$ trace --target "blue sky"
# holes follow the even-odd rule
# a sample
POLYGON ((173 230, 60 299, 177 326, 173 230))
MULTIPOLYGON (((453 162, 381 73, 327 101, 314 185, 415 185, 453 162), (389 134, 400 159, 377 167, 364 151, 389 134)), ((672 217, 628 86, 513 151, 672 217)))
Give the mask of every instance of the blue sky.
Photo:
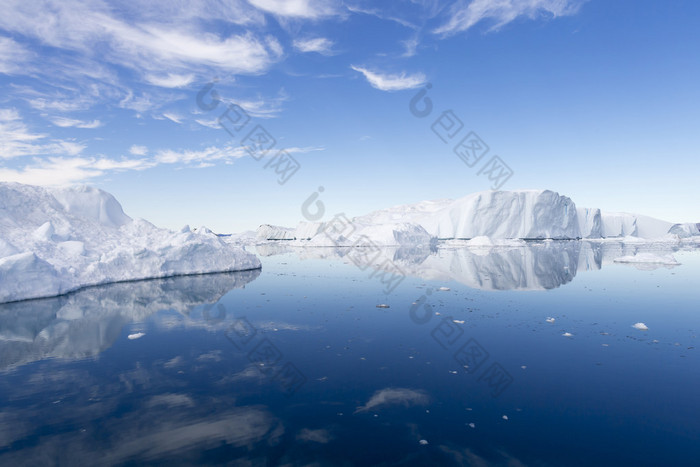
POLYGON ((301 204, 319 189, 327 220, 340 211, 353 216, 380 208, 427 199, 454 198, 502 184, 501 189, 548 188, 569 196, 580 206, 643 213, 675 222, 700 222, 697 188, 700 165, 700 41, 700 3, 694 1, 598 0, 404 0, 371 2, 366 0, 88 1, 4 1, 0 28, 0 180, 46 185, 87 183, 114 193, 129 214, 168 227, 206 225, 220 232, 242 231, 266 222, 292 226, 302 219, 301 204), (473 131, 490 150, 470 168, 452 151, 456 144, 473 131), (219 117, 235 108, 243 109, 248 123, 233 137, 219 125, 219 117), (422 90, 433 105, 429 115, 419 118, 408 110, 412 98, 422 90), (197 94, 210 82, 220 101, 209 111, 197 104, 197 94), (264 156, 249 142, 262 128, 275 142, 264 156), (498 178, 486 169, 492 163, 505 164, 513 176, 498 178))

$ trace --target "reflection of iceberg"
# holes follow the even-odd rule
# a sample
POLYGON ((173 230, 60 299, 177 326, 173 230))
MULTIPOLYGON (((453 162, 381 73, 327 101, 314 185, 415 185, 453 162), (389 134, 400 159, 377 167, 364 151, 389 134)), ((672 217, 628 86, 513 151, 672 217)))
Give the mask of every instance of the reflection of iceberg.
POLYGON ((428 280, 445 281, 453 280, 473 288, 485 290, 542 290, 555 288, 572 281, 577 272, 601 269, 604 264, 612 264, 615 258, 652 250, 657 254, 669 254, 680 249, 678 245, 669 244, 653 246, 642 244, 566 240, 526 242, 520 244, 470 247, 446 241, 437 247, 410 247, 370 249, 338 247, 334 248, 284 247, 284 253, 293 251, 302 259, 335 259, 364 268, 386 269, 386 264, 396 265, 404 274, 428 280))
POLYGON ((173 310, 186 315, 198 305, 216 302, 231 289, 242 288, 260 275, 260 269, 230 273, 176 277, 164 279, 119 283, 85 289, 69 295, 46 299, 18 302, 0 305, 0 369, 50 357, 67 358, 82 358, 96 355, 113 344, 126 324, 139 321, 160 310, 173 310))

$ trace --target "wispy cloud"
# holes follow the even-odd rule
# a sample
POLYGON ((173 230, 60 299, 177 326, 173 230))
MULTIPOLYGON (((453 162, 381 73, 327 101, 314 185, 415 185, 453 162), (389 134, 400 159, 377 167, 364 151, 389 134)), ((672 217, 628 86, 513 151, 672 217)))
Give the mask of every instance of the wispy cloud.
POLYGON ((229 161, 247 156, 249 154, 241 147, 228 146, 222 147, 212 146, 201 150, 186 150, 178 151, 170 149, 158 150, 155 156, 155 161, 164 164, 174 164, 176 163, 187 164, 218 161, 225 160, 229 161))
POLYGON ((399 74, 384 74, 354 65, 350 68, 363 74, 369 83, 375 88, 384 91, 396 91, 417 88, 426 82, 426 78, 424 74, 420 73, 410 74, 403 72, 399 74))
POLYGON ((194 74, 183 74, 170 73, 163 75, 149 74, 145 76, 147 82, 156 86, 168 88, 178 88, 185 87, 193 82, 195 78, 194 74))
POLYGON ((23 121, 16 109, 0 109, 0 159, 7 159, 25 156, 48 155, 66 155, 75 156, 79 154, 85 149, 86 145, 74 141, 55 139, 47 140, 48 134, 32 132, 23 121))
POLYGON ((21 74, 26 72, 27 63, 29 62, 33 55, 27 48, 10 38, 0 36, 0 73, 9 74, 21 74))
POLYGON ((420 42, 417 35, 401 42, 405 50, 402 56, 406 58, 416 56, 418 46, 420 42))
POLYGON ((132 145, 129 149, 129 153, 133 155, 140 156, 144 156, 148 153, 148 149, 146 146, 138 145, 132 145))
POLYGON ((163 117, 175 123, 180 124, 181 124, 183 120, 182 116, 174 112, 166 112, 162 114, 162 118, 163 117))
POLYGON ((276 16, 296 18, 315 19, 338 14, 339 10, 339 2, 332 0, 248 0, 250 4, 254 5, 261 10, 276 16))
POLYGON ((45 160, 41 160, 19 169, 0 168, 0 181, 10 181, 28 184, 49 186, 66 185, 84 181, 104 174, 109 171, 134 170, 142 170, 150 167, 154 164, 147 161, 139 160, 116 160, 104 158, 60 157, 51 157, 45 160))
POLYGON ((221 99, 228 104, 236 104, 240 106, 253 117, 258 118, 274 118, 278 116, 283 109, 283 104, 290 99, 286 92, 282 88, 275 97, 265 97, 259 96, 255 98, 229 99, 221 99))
POLYGON ((211 119, 195 119, 195 122, 205 127, 215 129, 220 129, 222 128, 220 124, 219 123, 218 118, 215 118, 211 119))
MULTIPOLYGON (((207 30, 194 19, 204 14, 201 9, 184 7, 174 19, 151 7, 145 7, 143 12, 139 11, 139 23, 124 20, 123 10, 112 7, 107 3, 70 0, 49 0, 42 2, 29 2, 18 0, 6 0, 3 4, 3 13, 0 17, 0 29, 32 38, 54 48, 77 52, 100 61, 120 65, 142 73, 146 82, 169 87, 182 84, 193 69, 203 72, 217 71, 229 73, 257 74, 264 71, 280 57, 281 47, 275 39, 267 36, 260 37, 250 31, 236 34, 218 35, 207 30), (100 43, 100 57, 95 57, 95 43, 100 43)), ((172 11, 164 2, 158 2, 165 10, 172 11)))
POLYGON ((91 121, 85 121, 74 119, 62 117, 54 117, 50 119, 54 125, 65 128, 68 127, 72 127, 86 129, 93 129, 98 128, 102 126, 102 122, 96 119, 91 121))
POLYGON ((571 15, 577 13, 581 6, 586 0, 472 0, 468 2, 464 0, 460 0, 451 7, 448 21, 433 31, 437 34, 450 35, 465 31, 483 20, 491 20, 493 24, 490 30, 496 30, 522 16, 533 19, 539 16, 548 16, 555 17, 571 15))
POLYGON ((293 47, 303 53, 314 52, 324 55, 332 55, 335 53, 332 49, 334 44, 331 40, 321 37, 316 38, 300 39, 293 40, 293 47))

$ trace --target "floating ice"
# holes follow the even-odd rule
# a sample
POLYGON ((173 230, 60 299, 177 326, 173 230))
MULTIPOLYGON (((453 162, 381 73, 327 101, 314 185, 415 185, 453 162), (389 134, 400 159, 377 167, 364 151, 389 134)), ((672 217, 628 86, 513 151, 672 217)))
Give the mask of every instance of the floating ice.
POLYGON ((186 229, 176 232, 158 228, 144 220, 133 220, 123 212, 122 207, 112 195, 94 188, 83 186, 71 188, 47 188, 11 183, 0 183, 0 296, 0 302, 4 302, 59 295, 87 286, 114 282, 181 275, 256 269, 260 267, 260 261, 253 255, 234 245, 225 242, 206 228, 200 228, 196 233, 186 229))
POLYGON ((466 322, 463 320, 458 320, 454 319, 453 322, 457 324, 463 324, 466 322))
POLYGON ((427 445, 429 444, 427 440, 423 439, 422 438, 419 442, 420 445, 427 445))
POLYGON ((436 290, 441 291, 450 291, 450 288, 446 287, 440 287, 436 290))
POLYGON ((619 257, 614 259, 614 262, 619 263, 645 263, 667 265, 671 265, 675 266, 680 264, 673 256, 672 254, 659 254, 644 252, 639 254, 619 257))
POLYGON ((546 320, 546 322, 550 323, 554 323, 555 322, 555 318, 551 317, 547 317, 546 320))
POLYGON ((638 330, 647 331, 648 329, 648 328, 644 323, 640 322, 633 324, 632 327, 638 330))
POLYGON ((386 304, 380 304, 376 305, 376 308, 390 308, 390 305, 386 304))
POLYGON ((144 334, 146 333, 139 332, 137 333, 130 334, 126 337, 130 340, 133 340, 138 339, 146 335, 144 334))
POLYGON ((570 332, 566 332, 562 334, 562 336, 567 337, 573 337, 573 334, 569 333, 570 332))

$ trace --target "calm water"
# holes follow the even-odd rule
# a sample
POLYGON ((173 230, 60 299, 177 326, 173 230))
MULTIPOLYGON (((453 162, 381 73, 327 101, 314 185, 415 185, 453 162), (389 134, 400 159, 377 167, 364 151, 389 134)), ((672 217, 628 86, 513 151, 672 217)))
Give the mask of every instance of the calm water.
POLYGON ((700 331, 700 250, 653 251, 676 256, 680 267, 614 264, 614 258, 650 248, 579 242, 553 242, 508 249, 389 250, 376 259, 359 257, 346 250, 320 249, 294 250, 277 244, 258 248, 264 270, 128 283, 92 288, 59 298, 0 305, 0 462, 4 465, 149 464, 312 465, 697 465, 700 454, 700 361, 697 336, 700 331), (401 282, 387 283, 387 260, 407 275, 401 282), (640 321, 648 326, 647 332, 631 327, 640 321))

